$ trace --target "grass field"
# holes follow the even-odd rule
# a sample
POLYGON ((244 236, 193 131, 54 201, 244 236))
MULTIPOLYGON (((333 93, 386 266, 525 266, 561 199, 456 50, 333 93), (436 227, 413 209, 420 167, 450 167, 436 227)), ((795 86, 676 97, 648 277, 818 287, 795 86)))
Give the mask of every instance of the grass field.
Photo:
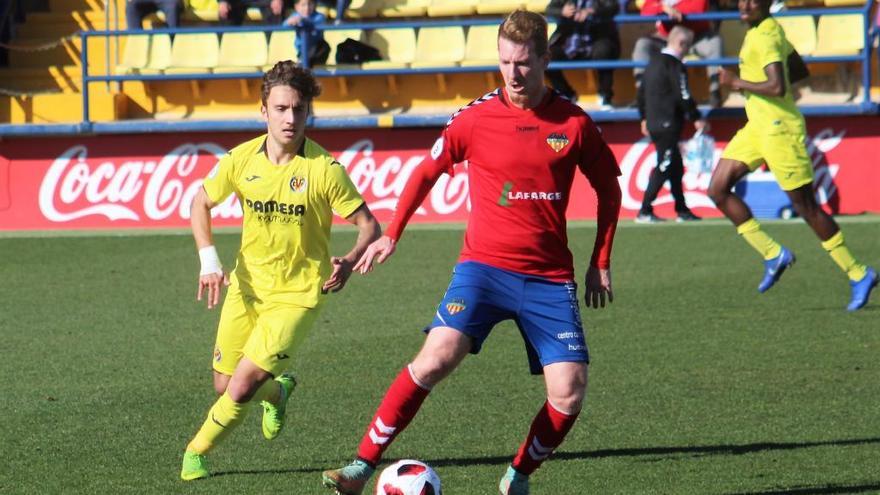
MULTIPOLYGON (((348 462, 387 385, 420 345, 421 334, 445 288, 461 241, 461 229, 411 229, 394 258, 367 278, 356 276, 342 294, 335 295, 294 364, 300 384, 289 410, 289 428, 273 443, 261 439, 257 410, 211 458, 216 477, 186 484, 178 480, 181 453, 213 399, 209 368, 218 311, 208 311, 194 301, 197 258, 187 235, 163 235, 0 238, 0 493, 88 493, 321 494, 320 471, 348 462)), ((583 311, 593 360, 586 410, 562 447, 533 477, 533 495, 626 494, 813 494, 880 493, 880 296, 858 314, 846 314, 849 285, 802 222, 767 224, 767 230, 798 253, 798 263, 771 292, 759 296, 760 260, 727 223, 711 220, 700 225, 620 226, 614 256, 615 304, 602 311, 583 311)), ((479 356, 470 358, 428 398, 419 416, 389 451, 387 460, 408 457, 423 459, 438 469, 447 495, 490 495, 544 397, 541 380, 528 376, 525 353, 513 324, 499 325, 479 356)), ((880 265, 880 218, 869 217, 842 224, 852 251, 872 265, 880 265)), ((570 231, 575 259, 587 260, 595 230, 579 224, 570 231)), ((218 247, 229 265, 239 242, 236 234, 217 235, 218 247)), ((355 237, 352 230, 341 230, 334 239, 335 253, 345 251, 355 237)))

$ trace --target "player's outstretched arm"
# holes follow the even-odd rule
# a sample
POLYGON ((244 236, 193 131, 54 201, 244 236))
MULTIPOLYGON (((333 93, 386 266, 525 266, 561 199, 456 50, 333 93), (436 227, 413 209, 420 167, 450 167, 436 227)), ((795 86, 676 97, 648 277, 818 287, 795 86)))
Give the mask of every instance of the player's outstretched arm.
POLYGON ((219 304, 222 287, 230 285, 229 278, 223 270, 219 257, 213 243, 210 211, 215 205, 207 195, 204 189, 200 188, 191 205, 191 225, 201 264, 197 293, 197 300, 201 302, 204 291, 206 291, 208 310, 219 304))
POLYGON ((613 302, 613 293, 611 281, 611 273, 610 268, 604 269, 596 268, 591 265, 588 270, 585 277, 585 302, 587 307, 598 308, 604 308, 606 304, 606 299, 609 304, 613 302))
POLYGON ((367 206, 363 204, 353 213, 345 219, 358 228, 358 236, 355 244, 351 251, 342 257, 331 257, 331 262, 333 266, 333 271, 331 275, 325 282, 322 287, 323 292, 337 292, 343 289, 355 266, 355 262, 360 259, 368 248, 381 234, 381 229, 378 223, 367 206))
POLYGON ((383 263, 390 256, 394 253, 396 246, 396 241, 385 234, 374 242, 370 244, 353 269, 363 275, 373 270, 373 262, 383 263))

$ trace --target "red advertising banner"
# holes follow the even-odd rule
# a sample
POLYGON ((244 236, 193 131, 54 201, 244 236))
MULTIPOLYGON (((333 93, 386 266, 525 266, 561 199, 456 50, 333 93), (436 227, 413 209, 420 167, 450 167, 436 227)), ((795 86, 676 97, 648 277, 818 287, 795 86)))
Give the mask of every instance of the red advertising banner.
MULTIPOLYGON (((189 226, 189 203, 203 180, 226 150, 254 136, 250 133, 182 133, 168 134, 49 138, 19 138, 0 141, 0 230, 165 228, 189 226)), ((808 121, 808 150, 814 163, 816 196, 831 212, 842 214, 880 212, 880 170, 871 157, 880 149, 880 119, 865 117, 818 118, 808 121)), ((333 153, 344 166, 379 220, 388 221, 410 172, 425 158, 440 129, 368 129, 364 130, 311 130, 309 135, 333 153)), ((637 122, 602 124, 603 133, 620 163, 624 218, 636 215, 656 159, 652 144, 639 133, 637 122)), ((458 173, 454 177, 442 176, 412 221, 416 222, 466 221, 469 207, 467 173, 458 173)), ((786 200, 767 171, 758 171, 750 175, 737 189, 759 216, 776 216, 786 208, 786 200)), ((720 216, 706 194, 710 173, 688 169, 683 181, 689 207, 702 216, 720 216)), ((596 198, 583 176, 575 180, 569 207, 569 219, 591 219, 596 213, 596 198)), ((214 210, 216 226, 240 225, 241 210, 234 196, 214 210)), ((716 140, 715 160, 742 121, 726 120, 713 123, 712 133, 716 140)), ((672 199, 667 188, 662 190, 654 209, 661 216, 672 216, 672 199)))

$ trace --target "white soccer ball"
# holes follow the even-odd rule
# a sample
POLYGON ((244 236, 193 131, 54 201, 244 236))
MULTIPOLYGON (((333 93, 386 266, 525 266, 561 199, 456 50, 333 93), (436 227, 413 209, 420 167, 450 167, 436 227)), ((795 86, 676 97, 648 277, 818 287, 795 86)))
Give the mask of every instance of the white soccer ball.
POLYGON ((375 495, 442 495, 440 479, 434 470, 425 463, 415 460, 401 460, 383 469, 377 481, 375 495))

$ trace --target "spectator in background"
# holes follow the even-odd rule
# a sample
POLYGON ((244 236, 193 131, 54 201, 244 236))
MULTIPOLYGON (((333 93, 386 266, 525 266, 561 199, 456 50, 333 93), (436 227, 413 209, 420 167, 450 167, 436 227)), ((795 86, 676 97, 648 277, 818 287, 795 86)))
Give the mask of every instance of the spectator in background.
POLYGON ((338 24, 342 22, 345 12, 350 4, 352 0, 319 0, 320 4, 328 8, 336 8, 336 13, 335 24, 338 24))
POLYGON ((295 12, 284 21, 284 25, 297 27, 297 36, 295 42, 295 47, 300 61, 307 58, 310 67, 325 64, 330 52, 330 45, 324 40, 324 31, 315 27, 326 22, 326 15, 316 11, 316 0, 297 0, 294 6, 295 12), (304 49, 304 37, 306 37, 307 53, 304 49))
POLYGON ((175 28, 179 26, 180 15, 183 9, 182 0, 126 0, 126 15, 127 29, 132 30, 141 30, 144 17, 161 10, 164 14, 166 26, 170 28, 175 28))
POLYGON ((246 17, 247 10, 252 7, 259 8, 264 24, 281 24, 286 9, 291 8, 291 0, 218 0, 218 17, 222 24, 238 26, 242 25, 246 17))
POLYGON ((679 143, 685 119, 692 121, 696 130, 706 128, 706 123, 701 117, 689 89, 686 70, 681 61, 682 57, 689 51, 694 35, 689 29, 679 25, 670 30, 667 45, 660 54, 654 55, 644 73, 643 81, 638 92, 638 108, 641 119, 642 133, 650 138, 656 149, 657 165, 651 174, 636 223, 656 223, 663 220, 654 214, 652 205, 664 183, 669 180, 678 222, 700 220, 686 205, 682 184, 684 169, 679 143))
MULTIPOLYGON (((616 24, 613 19, 619 9, 619 0, 551 0, 546 10, 547 16, 558 18, 557 28, 549 40, 549 49, 552 61, 593 60, 617 59, 620 55, 620 40, 616 24)), ((613 69, 602 69, 597 71, 599 103, 602 109, 612 108, 613 90, 613 69)), ((555 89, 574 102, 578 95, 568 82, 561 70, 548 70, 547 77, 555 89)))
MULTIPOLYGON (((638 39, 633 49, 632 60, 640 62, 648 62, 652 56, 659 53, 667 43, 667 37, 671 28, 679 23, 694 32, 694 41, 691 52, 702 58, 720 58, 722 54, 722 39, 710 21, 685 21, 686 14, 707 13, 709 6, 709 0, 646 0, 641 10, 641 15, 646 16, 665 14, 669 16, 670 21, 657 21, 656 30, 653 34, 638 39)), ((710 83, 710 97, 709 104, 714 108, 720 107, 722 103, 719 80, 720 66, 707 66, 707 72, 710 83)), ((634 70, 637 89, 640 85, 644 69, 638 68, 634 70)))

